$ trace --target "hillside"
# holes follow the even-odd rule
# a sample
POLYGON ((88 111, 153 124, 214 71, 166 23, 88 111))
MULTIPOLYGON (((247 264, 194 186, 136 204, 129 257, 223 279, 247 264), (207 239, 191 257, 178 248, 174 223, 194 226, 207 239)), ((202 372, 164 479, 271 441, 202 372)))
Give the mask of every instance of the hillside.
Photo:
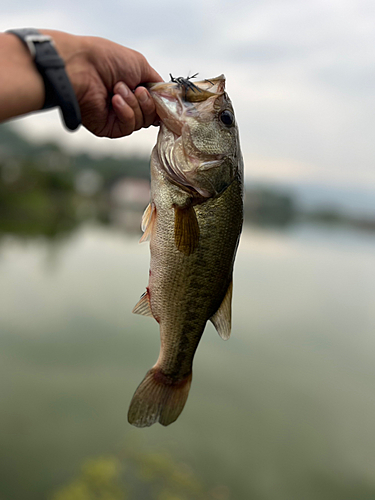
POLYGON ((81 170, 92 170, 98 173, 103 179, 105 185, 113 183, 117 178, 124 177, 149 178, 149 159, 143 157, 135 156, 118 159, 111 157, 96 158, 86 154, 71 154, 63 150, 54 143, 37 144, 29 142, 18 134, 7 124, 0 124, 0 162, 3 163, 8 160, 24 162, 25 161, 33 163, 38 166, 43 170, 70 170, 73 174, 81 170))

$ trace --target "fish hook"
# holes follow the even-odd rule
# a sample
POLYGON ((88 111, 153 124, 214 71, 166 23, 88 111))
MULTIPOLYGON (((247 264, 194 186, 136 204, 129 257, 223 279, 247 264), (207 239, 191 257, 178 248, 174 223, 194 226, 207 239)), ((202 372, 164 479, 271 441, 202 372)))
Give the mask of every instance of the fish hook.
POLYGON ((187 92, 190 88, 195 94, 196 91, 201 92, 203 91, 193 83, 190 80, 194 78, 199 74, 197 72, 193 75, 186 78, 182 77, 176 77, 178 78, 173 77, 171 73, 170 74, 171 82, 176 83, 180 88, 183 87, 185 92, 185 101, 186 99, 187 92))

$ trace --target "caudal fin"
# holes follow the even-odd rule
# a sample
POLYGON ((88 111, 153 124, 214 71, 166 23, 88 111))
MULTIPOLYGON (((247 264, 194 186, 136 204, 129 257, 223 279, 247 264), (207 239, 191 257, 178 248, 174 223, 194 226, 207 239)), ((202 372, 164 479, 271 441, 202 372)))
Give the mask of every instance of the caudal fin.
POLYGON ((162 373, 156 366, 148 371, 145 377, 137 389, 132 399, 128 413, 128 420, 130 424, 139 427, 147 427, 157 422, 165 426, 174 422, 179 416, 183 409, 187 399, 191 383, 192 373, 182 380, 176 382, 162 373))

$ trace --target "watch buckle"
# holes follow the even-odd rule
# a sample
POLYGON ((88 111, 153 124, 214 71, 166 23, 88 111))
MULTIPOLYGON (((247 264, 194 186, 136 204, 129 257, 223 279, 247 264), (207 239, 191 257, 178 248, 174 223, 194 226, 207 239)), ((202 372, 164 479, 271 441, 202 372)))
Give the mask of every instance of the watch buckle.
POLYGON ((33 59, 35 59, 36 54, 35 43, 39 43, 50 42, 53 46, 54 44, 53 40, 50 35, 36 34, 30 34, 25 37, 24 40, 28 47, 30 52, 33 59))

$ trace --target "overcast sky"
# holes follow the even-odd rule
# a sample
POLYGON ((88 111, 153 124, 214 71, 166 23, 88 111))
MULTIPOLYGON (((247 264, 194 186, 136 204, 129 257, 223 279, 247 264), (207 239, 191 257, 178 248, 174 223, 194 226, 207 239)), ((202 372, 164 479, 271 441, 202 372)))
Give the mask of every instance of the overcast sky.
MULTIPOLYGON (((138 0, 133 2, 115 0, 109 3, 93 0, 68 1, 42 0, 18 0, 1 6, 0 30, 17 27, 33 27, 59 29, 73 33, 102 36, 142 52, 161 75, 168 81, 169 75, 184 76, 197 72, 204 79, 223 73, 227 76, 227 90, 233 102, 239 126, 248 179, 318 183, 375 188, 375 2, 371 0, 295 0, 232 1, 191 0, 187 2, 138 0)), ((127 138, 112 140, 96 138, 84 130, 71 134, 62 128, 57 110, 21 119, 15 122, 24 132, 40 140, 53 137, 72 148, 117 155, 140 151, 148 156, 156 139, 156 129, 142 130, 127 138)))

